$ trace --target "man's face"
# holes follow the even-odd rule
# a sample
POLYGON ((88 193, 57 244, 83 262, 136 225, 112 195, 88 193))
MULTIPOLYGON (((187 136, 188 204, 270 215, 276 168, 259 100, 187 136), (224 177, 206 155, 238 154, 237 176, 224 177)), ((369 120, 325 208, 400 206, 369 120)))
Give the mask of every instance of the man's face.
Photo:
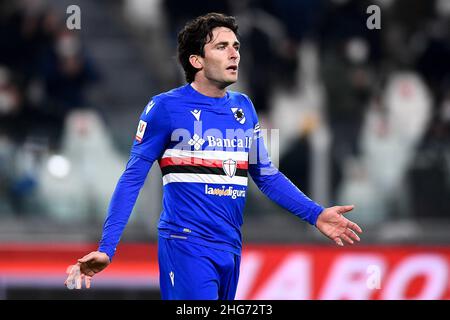
POLYGON ((205 44, 204 49, 204 57, 199 57, 203 67, 199 72, 203 72, 204 77, 208 80, 224 87, 236 82, 238 77, 238 65, 240 60, 239 47, 240 45, 234 32, 228 28, 222 27, 213 28, 213 35, 212 40, 205 44))

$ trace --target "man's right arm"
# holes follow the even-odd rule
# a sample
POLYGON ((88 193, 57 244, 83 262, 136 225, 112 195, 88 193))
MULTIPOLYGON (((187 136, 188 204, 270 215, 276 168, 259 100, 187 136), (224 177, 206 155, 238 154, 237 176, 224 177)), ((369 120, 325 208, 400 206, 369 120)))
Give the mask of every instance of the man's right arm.
POLYGON ((106 253, 111 261, 123 231, 128 221, 139 193, 144 183, 152 164, 152 162, 134 155, 131 155, 124 172, 118 182, 110 202, 108 213, 103 226, 103 232, 98 251, 106 253))
POLYGON ((172 130, 171 120, 167 109, 159 98, 156 97, 146 105, 141 115, 134 143, 131 149, 131 154, 125 170, 119 180, 111 199, 98 251, 93 251, 77 261, 75 265, 70 266, 67 270, 68 276, 65 282, 67 287, 81 289, 83 279, 85 279, 87 289, 90 285, 90 280, 92 276, 107 267, 112 260, 123 231, 127 223, 137 198, 152 165, 155 160, 160 158, 170 142, 172 130))
POLYGON ((90 287, 91 278, 97 273, 106 268, 111 262, 122 233, 127 223, 140 190, 142 187, 153 162, 141 158, 137 156, 132 155, 129 160, 125 170, 119 180, 112 197, 106 219, 103 228, 103 233, 98 251, 94 251, 79 259, 76 264, 70 265, 67 269, 68 276, 64 284, 70 289, 81 289, 83 280, 85 280, 86 289, 90 287))
POLYGON ((109 205, 108 213, 103 226, 103 232, 98 251, 106 253, 111 261, 114 254, 118 243, 135 204, 136 200, 148 174, 153 162, 161 156, 170 141, 171 131, 171 122, 170 117, 163 103, 157 100, 151 100, 144 109, 139 122, 135 140, 131 149, 131 154, 125 170, 118 182, 109 205))

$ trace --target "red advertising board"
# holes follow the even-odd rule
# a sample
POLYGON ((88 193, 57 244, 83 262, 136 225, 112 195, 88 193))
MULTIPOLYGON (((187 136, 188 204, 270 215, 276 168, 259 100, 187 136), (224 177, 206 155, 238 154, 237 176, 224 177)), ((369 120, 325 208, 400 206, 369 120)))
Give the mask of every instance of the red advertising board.
POLYGON ((355 299, 359 300, 376 299, 450 299, 449 281, 450 269, 450 247, 377 246, 369 247, 337 248, 325 246, 275 246, 271 245, 261 246, 247 246, 243 258, 241 269, 242 276, 239 285, 237 299, 325 299, 330 300, 355 299))
MULTIPOLYGON (((450 299, 449 277, 450 273, 450 246, 359 246, 342 248, 325 246, 275 245, 246 245, 243 253, 237 299, 299 300, 304 299, 360 299, 450 299)), ((63 244, 12 244, 0 246, 0 286, 18 286, 22 285, 43 287, 48 286, 55 287, 63 286, 67 266, 88 252, 95 249, 95 245, 63 244)), ((157 250, 154 244, 125 244, 120 244, 113 262, 107 269, 93 279, 93 288, 113 286, 118 287, 157 289, 158 285, 157 250)))

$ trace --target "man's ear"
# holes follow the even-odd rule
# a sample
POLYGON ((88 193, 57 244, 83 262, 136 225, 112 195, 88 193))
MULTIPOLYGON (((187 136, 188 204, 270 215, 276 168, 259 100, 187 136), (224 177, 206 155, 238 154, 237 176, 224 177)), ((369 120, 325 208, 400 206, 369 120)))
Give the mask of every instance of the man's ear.
POLYGON ((201 59, 202 58, 197 55, 190 55, 189 60, 192 66, 197 69, 202 69, 203 67, 201 59))

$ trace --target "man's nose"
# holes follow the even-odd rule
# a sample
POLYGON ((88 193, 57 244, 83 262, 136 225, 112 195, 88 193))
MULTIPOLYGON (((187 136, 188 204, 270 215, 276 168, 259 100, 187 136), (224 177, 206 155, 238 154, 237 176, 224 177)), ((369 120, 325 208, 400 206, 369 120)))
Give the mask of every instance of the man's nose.
POLYGON ((230 49, 230 53, 229 55, 230 59, 232 59, 237 60, 239 57, 239 53, 235 48, 231 48, 233 49, 230 49))
POLYGON ((236 48, 232 47, 230 47, 229 51, 229 55, 230 59, 237 59, 239 56, 239 52, 236 48))

